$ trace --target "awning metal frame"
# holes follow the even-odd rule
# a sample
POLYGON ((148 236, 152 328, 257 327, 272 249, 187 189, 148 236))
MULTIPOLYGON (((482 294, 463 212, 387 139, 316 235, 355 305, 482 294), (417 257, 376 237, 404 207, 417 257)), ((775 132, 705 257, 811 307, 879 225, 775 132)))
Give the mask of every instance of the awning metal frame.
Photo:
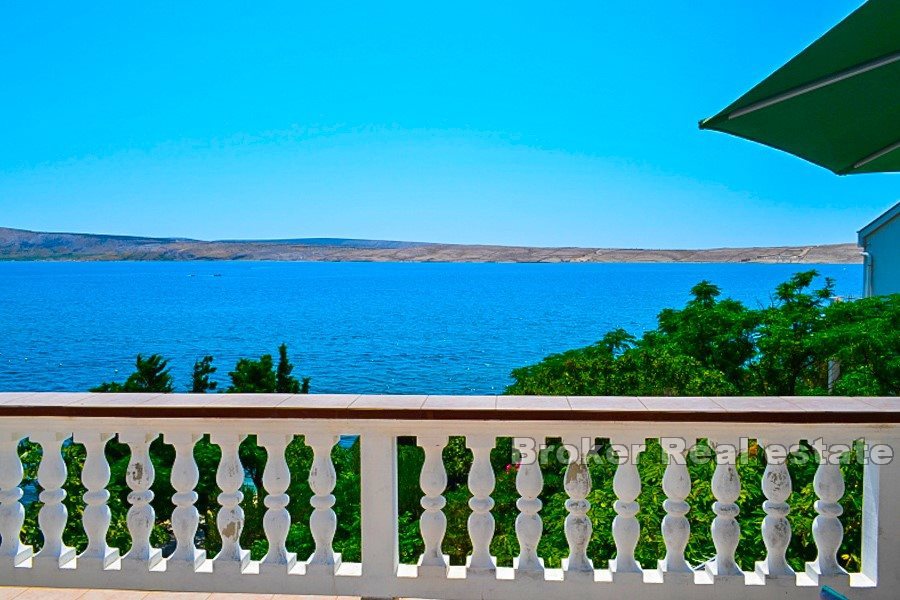
POLYGON ((731 112, 727 118, 731 120, 760 110, 799 96, 845 80, 859 75, 900 61, 900 51, 851 68, 810 83, 797 87, 731 112))

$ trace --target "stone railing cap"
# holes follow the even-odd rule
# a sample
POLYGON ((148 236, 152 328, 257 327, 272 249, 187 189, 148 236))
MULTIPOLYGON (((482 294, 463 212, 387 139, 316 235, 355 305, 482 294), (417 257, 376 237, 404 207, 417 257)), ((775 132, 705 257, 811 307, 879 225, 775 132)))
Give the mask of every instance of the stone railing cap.
POLYGON ((176 418, 271 419, 276 418, 443 420, 534 420, 545 421, 578 420, 610 421, 835 423, 900 423, 900 397, 749 397, 507 396, 385 395, 330 394, 314 395, 270 394, 163 394, 32 392, 0 392, 0 417, 55 417, 176 418))

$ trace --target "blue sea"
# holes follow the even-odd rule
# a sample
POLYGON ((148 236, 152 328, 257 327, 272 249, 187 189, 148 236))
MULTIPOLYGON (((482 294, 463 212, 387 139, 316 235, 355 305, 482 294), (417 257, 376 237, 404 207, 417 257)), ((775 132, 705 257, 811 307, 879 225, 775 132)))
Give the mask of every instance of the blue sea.
POLYGON ((863 269, 857 265, 662 264, 466 264, 214 262, 104 262, 98 263, 0 262, 0 391, 82 391, 105 381, 122 380, 130 373, 136 353, 160 353, 169 359, 178 390, 189 388, 191 364, 205 354, 212 354, 219 369, 215 377, 223 388, 237 359, 277 352, 278 344, 286 342, 298 375, 311 377, 312 393, 405 393, 456 394, 501 393, 510 382, 510 371, 551 354, 596 342, 606 331, 620 326, 635 334, 654 327, 656 314, 665 307, 680 307, 688 300, 690 287, 704 278, 718 284, 725 294, 753 306, 768 305, 774 286, 796 272, 813 268, 836 280, 838 295, 860 296, 863 269))

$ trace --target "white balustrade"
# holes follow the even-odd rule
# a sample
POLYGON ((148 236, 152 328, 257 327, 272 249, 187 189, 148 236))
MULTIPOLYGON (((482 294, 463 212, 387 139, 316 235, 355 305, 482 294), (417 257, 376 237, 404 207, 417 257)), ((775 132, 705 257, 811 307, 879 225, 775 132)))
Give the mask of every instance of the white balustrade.
MULTIPOLYGON (((110 397, 118 407, 132 396, 105 395, 76 410, 35 393, 16 404, 0 395, 0 586, 93 588, 344 596, 503 600, 542 600, 560 598, 712 600, 716 598, 814 598, 824 584, 855 600, 891 599, 900 587, 900 505, 900 463, 883 457, 900 441, 900 406, 871 411, 858 399, 834 399, 857 410, 821 414, 821 400, 793 413, 805 400, 757 399, 778 407, 770 412, 750 411, 731 421, 729 412, 652 411, 642 403, 632 411, 622 409, 631 399, 612 399, 610 411, 580 412, 574 407, 603 405, 605 399, 546 400, 531 412, 524 398, 520 410, 480 409, 380 409, 376 410, 332 409, 334 398, 322 399, 323 409, 281 409, 285 396, 259 396, 249 407, 181 404, 178 396, 144 399, 132 409, 91 411, 110 397), (794 573, 789 516, 793 488, 784 448, 809 439, 818 462, 812 486, 817 497, 811 531, 817 557, 794 573), (414 565, 399 561, 397 438, 414 436, 426 455, 419 477, 423 512, 418 524, 424 550, 414 565), (741 506, 740 449, 745 436, 759 436, 767 464, 762 479, 764 517, 746 518, 745 527, 761 527, 765 557, 751 573, 742 571, 736 560, 740 546, 739 510, 754 516, 758 508, 741 506), (362 561, 346 561, 334 548, 359 548, 338 534, 336 512, 348 499, 335 495, 337 443, 342 433, 359 434, 362 561), (268 547, 257 561, 241 545, 245 473, 238 449, 250 434, 268 454, 257 499, 263 504, 262 527, 268 547), (302 436, 313 455, 307 479, 312 493, 308 528, 315 545, 309 559, 299 564, 288 543, 291 526, 292 441, 302 436), (847 548, 841 516, 860 490, 846 486, 838 460, 853 439, 866 439, 867 460, 881 452, 882 461, 864 465, 862 525, 862 548, 847 548), (502 531, 495 520, 496 473, 490 457, 499 440, 512 438, 523 459, 501 458, 515 470, 516 514, 504 515, 502 531), (215 472, 219 492, 215 519, 206 519, 197 511, 200 471, 193 452, 205 434, 222 450, 215 472), (468 506, 448 506, 448 470, 442 456, 451 436, 462 436, 473 457, 468 475, 468 506), (643 486, 638 464, 648 440, 659 440, 666 461, 659 490, 666 496, 661 506, 638 505, 643 486), (174 450, 171 483, 173 510, 169 521, 154 514, 154 463, 171 454, 150 452, 159 435, 174 450), (644 570, 635 558, 641 537, 640 510, 661 516, 662 550, 653 557, 659 568, 644 570), (585 453, 596 436, 610 438, 615 473, 601 480, 585 453), (708 482, 684 460, 697 439, 708 439, 716 462, 708 482), (698 565, 685 557, 700 516, 711 517, 712 545, 698 565), (114 435, 130 449, 124 481, 113 480, 106 448, 114 435), (448 545, 467 532, 472 548, 464 566, 450 565, 447 553, 466 553, 448 545), (110 491, 128 489, 127 518, 111 517, 110 491), (150 541, 156 524, 170 535, 167 558, 150 541), (121 559, 108 540, 123 538, 113 527, 127 527, 131 542, 121 559), (69 499, 69 506, 85 506, 78 518, 69 518, 66 492, 81 481, 84 497, 69 499), (218 533, 223 543, 215 557, 207 556, 202 531, 218 533), (37 511, 39 550, 35 555, 22 539, 35 539, 29 510, 37 511), (540 458, 541 443, 561 438, 566 448, 540 458), (596 554, 598 535, 615 542, 613 557, 596 554), (847 573, 844 552, 861 555, 861 572, 847 573), (498 566, 491 549, 515 555, 512 566, 498 566), (715 502, 689 502, 695 487, 707 498, 707 485, 715 502), (450 516, 467 518, 465 533, 448 526, 450 516), (86 539, 86 548, 79 556, 66 542, 86 539), (609 487, 616 495, 611 507, 605 500, 609 487), (41 446, 39 454, 22 443, 26 440, 41 446), (545 563, 549 550, 563 561, 545 563), (84 535, 71 537, 69 527, 83 530, 84 535), (76 463, 84 446, 84 466, 76 463)), ((298 405, 318 406, 313 396, 298 405)))
POLYGON ((568 449, 568 464, 564 477, 564 489, 568 497, 565 506, 568 513, 564 523, 565 534, 569 547, 569 557, 563 561, 564 580, 583 580, 594 581, 594 566, 587 553, 593 530, 591 521, 587 514, 590 509, 590 502, 586 499, 591 490, 591 476, 581 444, 581 439, 589 439, 589 435, 582 438, 572 437, 563 440, 568 449))
POLYGON ((712 509, 715 514, 711 528, 711 533, 716 553, 715 558, 706 566, 715 583, 744 583, 744 574, 736 562, 735 555, 741 536, 740 525, 737 520, 739 508, 736 503, 739 498, 741 489, 740 477, 737 470, 738 450, 738 439, 709 439, 715 454, 716 465, 711 484, 712 493, 716 501, 712 504, 712 509))
POLYGON ((795 573, 788 564, 786 558, 786 551, 791 539, 791 527, 787 517, 791 507, 787 501, 792 492, 792 483, 787 464, 787 453, 781 451, 790 445, 790 439, 761 439, 760 443, 765 447, 767 461, 762 480, 762 489, 766 499, 762 505, 766 514, 761 526, 762 536, 766 549, 766 559, 757 563, 756 573, 767 580, 786 580, 793 582, 795 573))
POLYGON ((249 551, 241 548, 240 539, 244 524, 244 512, 240 505, 244 495, 240 490, 243 484, 245 476, 239 455, 239 445, 245 439, 246 435, 229 432, 215 433, 210 437, 212 442, 221 448, 221 457, 216 473, 217 486, 222 490, 217 499, 220 506, 217 516, 216 523, 222 542, 221 550, 212 561, 213 570, 230 574, 242 572, 248 565, 250 560, 249 551))
POLYGON ((425 457, 420 476, 420 487, 425 495, 421 500, 421 505, 424 511, 420 518, 420 530, 425 548, 418 562, 418 574, 425 576, 446 576, 449 569, 449 556, 443 554, 442 543, 447 527, 447 521, 443 511, 446 501, 442 494, 447 485, 447 476, 443 461, 442 452, 449 439, 447 435, 428 435, 418 437, 418 445, 424 449, 425 457))
POLYGON ((666 513, 660 526, 666 549, 665 557, 659 561, 659 568, 662 573, 664 581, 668 583, 693 583, 694 578, 692 569, 685 559, 684 555, 690 536, 690 522, 686 516, 691 506, 685 501, 691 490, 691 479, 687 464, 687 453, 696 441, 685 437, 680 438, 664 439, 662 444, 667 462, 662 483, 666 499, 662 505, 666 513))
POLYGON ((830 439, 817 444, 819 463, 814 479, 814 490, 818 498, 814 505, 818 513, 813 522, 812 530, 817 549, 817 556, 815 561, 806 565, 806 572, 812 580, 821 585, 828 585, 832 587, 845 586, 849 583, 849 573, 838 563, 837 556, 844 534, 843 526, 839 518, 844 513, 840 501, 845 492, 845 484, 839 461, 843 453, 836 449, 842 445, 848 452, 851 448, 851 441, 830 439))
POLYGON ((150 538, 155 522, 155 511, 151 504, 155 494, 150 489, 154 481, 155 471, 149 452, 151 442, 158 437, 158 434, 139 430, 126 432, 119 435, 119 440, 129 446, 131 455, 126 474, 126 481, 131 491, 128 496, 130 507, 127 514, 127 525, 132 541, 131 549, 121 560, 122 570, 147 571, 155 567, 162 560, 161 549, 152 547, 150 538))
POLYGON ((293 435, 281 433, 269 433, 258 436, 258 443, 267 450, 267 460, 263 475, 263 484, 267 494, 264 501, 267 510, 263 520, 263 524, 269 546, 266 554, 260 563, 260 573, 286 574, 297 564, 296 554, 287 550, 286 543, 290 527, 290 515, 287 509, 290 499, 286 492, 290 485, 290 473, 285 454, 287 447, 293 439, 293 435))
POLYGON ((58 569, 74 559, 76 552, 74 548, 64 545, 63 535, 68 518, 68 511, 63 501, 68 494, 62 489, 67 477, 67 467, 62 455, 62 443, 71 436, 69 432, 60 433, 44 430, 31 435, 31 440, 41 445, 42 456, 38 471, 38 483, 43 489, 38 498, 44 503, 39 512, 38 520, 44 539, 43 547, 32 559, 32 567, 50 571, 58 569))
POLYGON ((467 527, 473 550, 467 561, 467 574, 475 576, 487 576, 494 577, 496 573, 496 559, 490 554, 490 545, 495 533, 495 521, 491 512, 495 503, 491 497, 495 484, 495 476, 491 462, 491 450, 495 447, 496 439, 493 435, 471 435, 466 438, 466 444, 473 454, 473 460, 468 477, 468 486, 472 496, 469 501, 469 507, 472 511, 467 520, 467 527))
POLYGON ((616 557, 610 561, 610 570, 614 582, 632 583, 643 580, 643 572, 634 555, 640 534, 640 525, 636 517, 640 507, 637 499, 641 490, 641 482, 637 465, 638 455, 646 448, 643 439, 629 438, 612 439, 613 450, 618 456, 619 463, 614 476, 613 485, 617 499, 614 505, 616 516, 613 520, 612 531, 616 549, 616 557))
POLYGON ((32 557, 32 547, 21 542, 21 533, 25 518, 25 511, 21 501, 24 493, 20 486, 24 475, 23 467, 18 454, 18 447, 23 435, 14 431, 0 429, 0 569, 13 567, 32 557))
MULTIPOLYGON (((543 522, 538 513, 542 507, 542 501, 538 498, 543 488, 543 478, 539 457, 536 452, 529 455, 523 453, 516 476, 516 489, 520 496, 516 504, 519 513, 515 522, 515 529, 520 549, 519 555, 514 561, 515 576, 531 579, 544 579, 544 563, 537 553, 537 548, 543 533, 543 522)), ((517 443, 517 448, 522 446, 517 443)))
POLYGON ((113 438, 115 434, 95 432, 76 432, 72 441, 85 445, 86 457, 81 477, 86 490, 83 498, 86 506, 83 512, 83 526, 88 539, 87 549, 77 557, 79 568, 103 570, 119 558, 118 548, 111 548, 107 543, 107 534, 111 519, 111 512, 107 504, 111 494, 106 490, 110 477, 110 467, 106 459, 105 452, 107 443, 113 438))
POLYGON ((306 563, 306 572, 333 575, 341 563, 342 557, 334 552, 332 545, 337 525, 337 519, 333 507, 336 500, 332 492, 336 484, 336 473, 331 456, 332 450, 339 438, 334 434, 316 434, 306 435, 306 442, 313 450, 314 456, 308 482, 314 494, 310 501, 314 509, 310 519, 310 529, 315 542, 315 550, 306 563))
POLYGON ((171 501, 175 506, 171 517, 176 546, 175 550, 167 559, 167 571, 179 573, 196 571, 206 558, 206 552, 196 547, 195 540, 199 524, 199 513, 195 505, 199 497, 195 489, 199 481, 200 474, 194 455, 194 447, 202 436, 191 432, 179 431, 164 433, 164 441, 174 447, 175 457, 171 473, 171 484, 175 491, 171 501))

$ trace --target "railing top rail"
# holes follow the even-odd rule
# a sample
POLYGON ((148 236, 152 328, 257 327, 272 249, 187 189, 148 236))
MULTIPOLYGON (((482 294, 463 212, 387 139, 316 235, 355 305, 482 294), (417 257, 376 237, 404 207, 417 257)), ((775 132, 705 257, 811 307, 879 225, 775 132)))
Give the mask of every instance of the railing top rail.
POLYGON ((900 424, 900 397, 638 397, 504 396, 379 395, 204 394, 56 393, 0 393, 0 417, 160 418, 267 419, 326 419, 430 421, 595 421, 696 422, 726 423, 730 422, 900 424))

